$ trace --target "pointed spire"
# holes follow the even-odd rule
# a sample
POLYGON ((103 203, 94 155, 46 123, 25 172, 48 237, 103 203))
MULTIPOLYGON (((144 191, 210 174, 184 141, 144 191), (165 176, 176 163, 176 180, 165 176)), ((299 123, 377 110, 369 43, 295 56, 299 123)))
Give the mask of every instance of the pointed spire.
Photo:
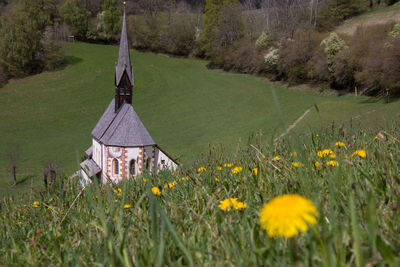
POLYGON ((125 6, 126 2, 123 2, 124 6, 123 7, 123 12, 122 27, 120 40, 120 44, 118 62, 116 66, 115 76, 115 84, 117 87, 120 83, 122 76, 123 78, 124 71, 126 71, 128 77, 132 86, 133 86, 134 82, 133 81, 133 74, 130 59, 127 30, 126 23, 125 6))

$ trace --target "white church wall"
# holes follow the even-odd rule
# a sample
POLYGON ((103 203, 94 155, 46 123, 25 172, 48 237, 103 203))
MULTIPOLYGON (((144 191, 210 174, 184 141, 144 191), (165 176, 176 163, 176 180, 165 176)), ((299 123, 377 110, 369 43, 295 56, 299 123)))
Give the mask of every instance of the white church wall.
POLYGON ((165 168, 168 168, 174 171, 177 167, 177 164, 162 151, 161 150, 157 148, 156 151, 156 160, 155 164, 157 165, 157 170, 161 170, 165 168))
POLYGON ((97 165, 101 167, 101 144, 94 139, 93 138, 92 145, 92 158, 96 163, 97 165))
POLYGON ((136 162, 136 175, 139 174, 139 165, 140 149, 137 147, 132 147, 128 148, 124 148, 126 149, 126 172, 130 177, 130 164, 131 160, 135 160, 136 162))

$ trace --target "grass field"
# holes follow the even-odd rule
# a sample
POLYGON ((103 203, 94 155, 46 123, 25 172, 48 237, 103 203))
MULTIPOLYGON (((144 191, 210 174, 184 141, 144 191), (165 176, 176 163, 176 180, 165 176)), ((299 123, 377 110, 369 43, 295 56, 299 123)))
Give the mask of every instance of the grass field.
MULTIPOLYGON (((193 161, 201 153, 207 151, 209 143, 216 144, 222 143, 230 149, 239 143, 245 144, 249 135, 262 131, 265 140, 271 140, 281 133, 309 108, 313 110, 292 131, 297 134, 324 129, 334 120, 338 126, 342 120, 348 124, 351 117, 363 116, 355 120, 369 127, 381 127, 400 116, 400 104, 397 100, 387 104, 364 97, 355 97, 350 95, 339 97, 331 96, 327 97, 315 92, 299 92, 274 86, 265 79, 247 75, 224 73, 217 70, 210 70, 205 67, 207 62, 198 60, 172 58, 162 55, 134 51, 131 55, 135 74, 133 105, 139 115, 157 143, 169 153, 183 163, 193 161), (319 113, 313 108, 315 103, 319 107, 319 113)), ((118 47, 75 43, 68 51, 68 65, 62 70, 38 75, 19 80, 12 81, 0 90, 0 196, 22 193, 32 185, 42 185, 40 171, 47 161, 56 160, 63 174, 69 175, 78 167, 78 159, 91 142, 90 133, 114 94, 114 65, 117 58, 118 47), (16 143, 22 148, 19 175, 20 183, 15 187, 11 187, 11 181, 5 170, 6 162, 5 153, 9 143, 16 143)))

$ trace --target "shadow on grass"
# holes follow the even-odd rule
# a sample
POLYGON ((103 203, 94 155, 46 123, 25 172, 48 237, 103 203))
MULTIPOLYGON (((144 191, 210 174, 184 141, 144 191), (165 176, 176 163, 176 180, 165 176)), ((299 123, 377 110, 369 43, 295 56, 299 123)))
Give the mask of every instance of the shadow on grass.
POLYGON ((28 180, 32 179, 36 176, 32 175, 28 175, 24 177, 20 180, 18 181, 17 182, 16 186, 25 184, 28 180))
POLYGON ((83 61, 82 58, 77 57, 73 56, 66 56, 65 59, 65 65, 75 65, 83 61))

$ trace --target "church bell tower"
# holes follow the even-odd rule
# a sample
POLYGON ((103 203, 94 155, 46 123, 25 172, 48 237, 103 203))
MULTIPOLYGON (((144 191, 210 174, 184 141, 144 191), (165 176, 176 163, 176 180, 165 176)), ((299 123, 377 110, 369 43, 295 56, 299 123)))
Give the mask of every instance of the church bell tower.
POLYGON ((120 46, 119 51, 118 62, 116 66, 115 75, 115 112, 117 112, 124 102, 132 104, 132 89, 134 84, 133 75, 133 71, 130 60, 129 48, 127 32, 126 26, 125 3, 124 1, 124 7, 122 23, 122 28, 120 40, 120 46))

